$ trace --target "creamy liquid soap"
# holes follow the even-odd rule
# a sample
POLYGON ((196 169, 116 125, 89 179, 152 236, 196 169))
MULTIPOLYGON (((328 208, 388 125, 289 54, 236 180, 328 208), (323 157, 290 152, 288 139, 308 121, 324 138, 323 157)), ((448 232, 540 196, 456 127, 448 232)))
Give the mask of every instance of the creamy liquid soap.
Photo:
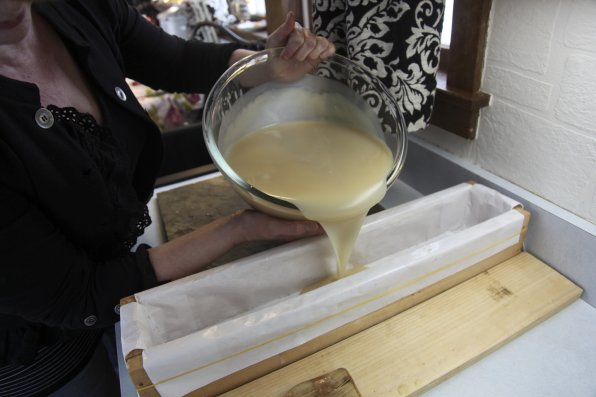
POLYGON ((225 155, 227 162, 245 181, 262 191, 292 203, 309 219, 317 221, 323 226, 334 248, 338 264, 338 278, 345 275, 347 262, 368 210, 382 199, 386 191, 386 179, 392 167, 392 154, 388 147, 378 138, 368 133, 339 124, 323 121, 301 121, 279 124, 261 129, 247 135, 231 146, 225 155))

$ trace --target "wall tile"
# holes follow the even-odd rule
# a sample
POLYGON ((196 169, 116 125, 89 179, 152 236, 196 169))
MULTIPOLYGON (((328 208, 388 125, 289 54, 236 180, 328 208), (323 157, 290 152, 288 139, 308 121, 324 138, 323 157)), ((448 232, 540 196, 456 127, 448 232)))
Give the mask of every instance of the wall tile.
POLYGON ((561 86, 559 95, 554 110, 555 117, 560 120, 583 130, 592 136, 596 138, 596 57, 575 54, 568 57, 561 81, 561 86))
POLYGON ((565 39, 565 44, 567 47, 589 51, 596 52, 596 1, 590 0, 578 0, 573 3, 570 14, 565 39))
POLYGON ((559 4, 559 0, 528 1, 510 0, 493 1, 493 6, 488 47, 488 58, 506 65, 541 74, 546 74, 552 42, 552 37, 559 4))
POLYGON ((491 94, 527 107, 542 111, 546 110, 548 106, 552 89, 552 85, 523 75, 514 71, 494 66, 487 66, 484 73, 483 90, 491 94))
POLYGON ((477 143, 476 159, 480 166, 572 212, 596 224, 593 211, 588 210, 589 206, 581 198, 591 199, 591 188, 590 182, 596 175, 596 139, 573 131, 557 123, 532 114, 496 99, 491 106, 483 115, 480 126, 482 131, 477 143))

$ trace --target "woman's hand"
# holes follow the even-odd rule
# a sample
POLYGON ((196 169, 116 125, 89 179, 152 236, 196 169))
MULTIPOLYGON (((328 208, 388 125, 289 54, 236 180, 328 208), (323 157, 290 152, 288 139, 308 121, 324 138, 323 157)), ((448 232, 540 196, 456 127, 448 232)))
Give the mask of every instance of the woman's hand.
MULTIPOLYGON (((292 81, 298 79, 315 68, 319 62, 332 56, 335 52, 335 46, 326 39, 320 36, 316 36, 296 22, 294 14, 289 11, 284 22, 268 37, 266 48, 272 48, 283 47, 281 58, 277 58, 264 69, 259 68, 247 77, 244 77, 246 85, 253 85, 262 80, 269 78, 272 72, 276 78, 286 81, 292 81)), ((255 53, 253 51, 239 49, 234 51, 229 61, 229 66, 242 58, 255 53)))
POLYGON ((255 210, 246 210, 237 214, 241 217, 240 236, 242 241, 276 240, 283 241, 290 241, 302 238, 319 235, 323 233, 323 229, 317 222, 306 220, 290 220, 274 217, 255 210))
POLYGON ((283 24, 274 31, 269 37, 267 41, 267 48, 283 47, 281 54, 281 59, 276 59, 272 66, 273 72, 276 77, 285 81, 292 81, 300 78, 307 73, 313 70, 319 62, 332 56, 335 52, 335 48, 333 44, 323 37, 314 35, 308 30, 295 21, 295 17, 293 13, 289 11, 283 24))
POLYGON ((307 237, 320 235, 324 233, 323 229, 318 223, 310 221, 298 221, 276 218, 254 210, 245 210, 226 217, 221 218, 190 233, 148 250, 150 260, 153 266, 158 281, 174 280, 197 272, 238 244, 243 242, 265 240, 290 241, 307 237))
POLYGON ((327 59, 335 53, 335 48, 331 42, 320 36, 316 36, 296 22, 293 12, 289 12, 283 24, 276 29, 268 38, 266 48, 285 47, 281 55, 283 59, 288 60, 292 59, 301 62, 307 62, 314 66, 321 60, 327 59))

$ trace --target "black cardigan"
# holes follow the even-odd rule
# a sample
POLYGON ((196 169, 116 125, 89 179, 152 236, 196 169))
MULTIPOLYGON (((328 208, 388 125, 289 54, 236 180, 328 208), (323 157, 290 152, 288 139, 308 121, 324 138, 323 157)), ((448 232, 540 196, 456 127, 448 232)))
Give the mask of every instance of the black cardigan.
POLYGON ((118 321, 118 303, 121 298, 158 284, 144 246, 133 253, 124 248, 124 239, 137 237, 134 230, 151 194, 161 158, 161 139, 159 131, 127 87, 126 76, 153 87, 170 91, 207 92, 224 70, 235 46, 189 42, 170 36, 150 24, 123 0, 65 0, 35 4, 34 8, 56 29, 93 89, 112 137, 109 147, 116 171, 103 172, 78 139, 62 123, 56 122, 48 129, 41 128, 36 121, 36 112, 41 108, 38 89, 34 84, 0 77, 0 364, 28 361, 48 334, 67 334, 76 330, 108 327, 118 321))

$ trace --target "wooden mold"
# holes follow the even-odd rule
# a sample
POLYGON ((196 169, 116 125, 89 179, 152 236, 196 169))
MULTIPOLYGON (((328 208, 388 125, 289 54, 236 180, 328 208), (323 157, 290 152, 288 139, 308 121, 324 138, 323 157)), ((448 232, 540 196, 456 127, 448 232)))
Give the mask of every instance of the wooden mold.
MULTIPOLYGON (((215 396, 228 392, 232 396, 269 395, 282 396, 298 383, 323 375, 345 365, 340 365, 322 370, 320 365, 318 372, 310 371, 306 378, 302 372, 277 378, 277 374, 289 367, 300 366, 301 362, 336 346, 358 336, 366 330, 379 326, 403 313, 432 298, 437 297, 446 291, 480 275, 484 274, 490 269, 516 256, 521 252, 530 217, 530 213, 521 208, 515 208, 525 216, 518 243, 461 271, 443 279, 393 303, 292 349, 286 351, 209 384, 188 394, 188 396, 215 396), (251 385, 274 378, 277 385, 271 393, 261 390, 257 393, 251 385)), ((134 350, 125 357, 129 374, 138 392, 141 397, 160 396, 143 367, 141 350, 134 350)), ((123 299, 122 304, 126 304, 135 298, 123 299)), ((518 334, 521 329, 512 329, 513 333, 518 334)), ((554 305, 553 310, 559 309, 562 305, 554 305)), ((345 364, 350 364, 348 359, 345 364)), ((370 395, 363 391, 364 395, 370 395)))

